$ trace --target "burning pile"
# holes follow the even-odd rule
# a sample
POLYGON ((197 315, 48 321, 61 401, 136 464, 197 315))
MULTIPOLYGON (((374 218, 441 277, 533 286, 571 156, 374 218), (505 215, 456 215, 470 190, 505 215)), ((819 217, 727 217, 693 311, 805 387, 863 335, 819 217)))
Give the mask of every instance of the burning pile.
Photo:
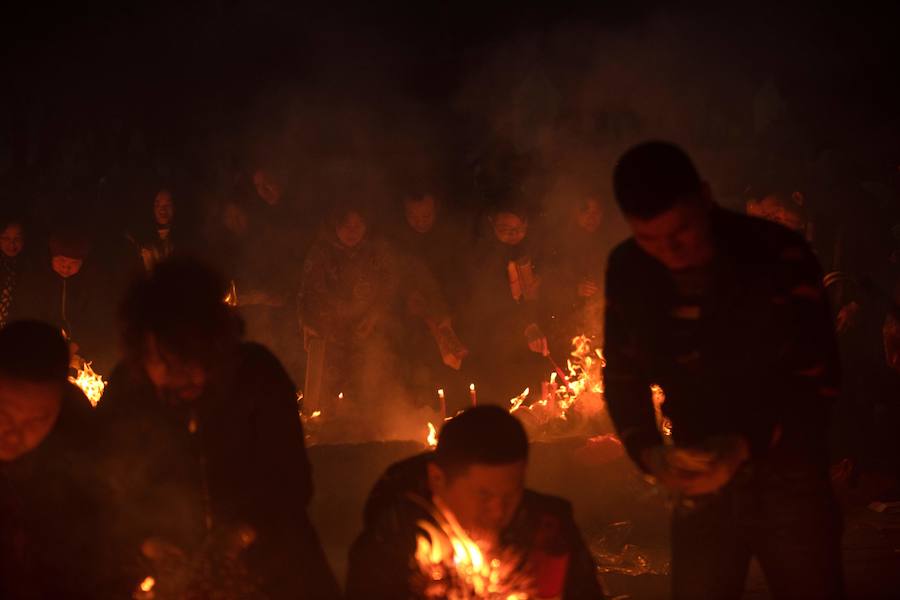
POLYGON ((415 587, 423 598, 455 600, 526 600, 531 597, 532 581, 517 573, 517 566, 522 562, 513 554, 490 557, 465 532, 451 512, 428 505, 435 522, 419 520, 417 524, 421 532, 417 537, 417 547, 415 558, 418 569, 419 582, 415 587))
POLYGON ((567 364, 568 375, 558 368, 550 373, 548 380, 542 383, 541 398, 530 405, 526 404, 531 390, 527 388, 518 396, 510 400, 510 412, 521 419, 531 435, 532 439, 587 433, 588 422, 602 415, 605 407, 602 372, 605 362, 601 350, 594 347, 589 336, 581 335, 572 339, 573 350, 567 364))
POLYGON ((93 371, 90 362, 85 362, 82 368, 78 370, 76 377, 69 377, 70 382, 78 386, 84 393, 95 408, 99 402, 105 389, 106 383, 101 376, 93 371))

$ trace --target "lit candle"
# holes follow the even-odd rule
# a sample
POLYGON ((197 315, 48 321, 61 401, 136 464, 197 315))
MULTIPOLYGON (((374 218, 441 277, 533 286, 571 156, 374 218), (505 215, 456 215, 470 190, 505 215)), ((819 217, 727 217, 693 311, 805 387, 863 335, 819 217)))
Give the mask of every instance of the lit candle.
POLYGON ((471 383, 469 387, 469 391, 472 404, 473 407, 478 405, 477 404, 477 397, 476 393, 475 384, 471 383))
POLYGON ((446 411, 446 404, 444 390, 442 389, 438 389, 438 394, 440 405, 441 415, 442 419, 446 419, 447 414, 446 411))

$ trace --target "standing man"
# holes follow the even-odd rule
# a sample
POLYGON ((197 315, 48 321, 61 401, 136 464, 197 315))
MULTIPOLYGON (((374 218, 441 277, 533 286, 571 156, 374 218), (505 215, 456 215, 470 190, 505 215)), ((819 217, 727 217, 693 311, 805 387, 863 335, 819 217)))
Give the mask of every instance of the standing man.
POLYGON ((606 395, 611 416, 633 461, 679 498, 672 520, 673 598, 740 598, 751 557, 758 558, 774 598, 841 598, 843 594, 840 546, 841 518, 829 485, 826 441, 830 405, 839 392, 837 351, 819 267, 807 243, 797 234, 780 225, 719 209, 688 156, 670 143, 648 142, 629 150, 615 166, 614 181, 615 197, 634 235, 615 249, 608 262, 606 293, 606 395), (671 421, 673 445, 664 445, 656 426, 649 385, 658 383, 665 391, 664 415, 671 421))

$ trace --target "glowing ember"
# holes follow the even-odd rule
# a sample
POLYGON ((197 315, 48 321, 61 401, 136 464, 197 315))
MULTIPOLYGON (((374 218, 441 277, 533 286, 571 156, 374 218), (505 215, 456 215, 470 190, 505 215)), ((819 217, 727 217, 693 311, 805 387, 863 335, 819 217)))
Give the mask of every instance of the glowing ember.
POLYGON ((91 362, 85 362, 82 369, 79 369, 76 377, 70 377, 69 381, 79 387, 84 392, 94 408, 99 403, 105 389, 106 383, 99 374, 95 373, 91 368, 91 362))
POLYGON ((154 587, 156 582, 154 578, 148 576, 140 583, 140 587, 141 591, 146 592, 150 592, 154 587))
POLYGON ((233 307, 238 307, 238 299, 237 295, 235 282, 232 280, 229 285, 229 288, 223 300, 226 305, 233 307))
POLYGON ((437 445, 437 434, 435 426, 430 422, 427 424, 428 428, 427 443, 430 448, 435 448, 437 445))
POLYGON ((663 415, 662 406, 666 399, 664 391, 659 385, 654 384, 650 387, 658 428, 666 443, 671 443, 672 428, 670 420, 663 415))
POLYGON ((310 416, 310 418, 317 418, 321 416, 322 412, 321 410, 315 410, 310 416))
POLYGON ((512 566, 518 563, 517 557, 510 555, 499 557, 488 556, 466 533, 450 511, 431 506, 429 508, 437 524, 422 519, 416 523, 422 533, 417 536, 417 546, 415 558, 424 582, 423 597, 428 598, 441 598, 451 600, 528 600, 533 584, 527 577, 517 576, 512 566))

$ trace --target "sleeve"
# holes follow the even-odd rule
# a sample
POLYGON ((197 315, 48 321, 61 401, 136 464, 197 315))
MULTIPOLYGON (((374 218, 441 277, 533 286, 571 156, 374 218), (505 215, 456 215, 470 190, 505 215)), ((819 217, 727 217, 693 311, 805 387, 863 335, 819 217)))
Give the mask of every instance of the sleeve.
POLYGON ((569 567, 566 577, 564 600, 601 600, 606 598, 599 581, 597 568, 592 555, 583 538, 570 512, 567 521, 569 542, 571 550, 569 567))
POLYGON ((628 299, 628 281, 635 276, 629 269, 620 248, 609 259, 605 289, 606 314, 605 319, 605 342, 604 355, 607 363, 604 372, 605 397, 610 415, 619 436, 632 459, 643 469, 640 457, 643 449, 663 443, 657 428, 650 387, 653 382, 647 377, 647 347, 640 341, 638 317, 628 299))
POLYGON ((415 551, 414 536, 409 536, 409 543, 404 543, 397 527, 396 519, 383 515, 383 519, 378 523, 368 525, 351 546, 348 556, 348 566, 345 596, 347 600, 393 600, 410 597, 410 561, 415 551))
MULTIPOLYGON (((806 444, 819 437, 827 425, 831 405, 840 393, 840 375, 838 347, 822 280, 821 270, 815 257, 805 241, 797 237, 784 245, 778 258, 779 277, 772 302, 776 311, 780 312, 783 334, 778 351, 783 387, 780 393, 779 427, 770 445, 806 444)), ((750 448, 756 455, 767 448, 750 448)))

